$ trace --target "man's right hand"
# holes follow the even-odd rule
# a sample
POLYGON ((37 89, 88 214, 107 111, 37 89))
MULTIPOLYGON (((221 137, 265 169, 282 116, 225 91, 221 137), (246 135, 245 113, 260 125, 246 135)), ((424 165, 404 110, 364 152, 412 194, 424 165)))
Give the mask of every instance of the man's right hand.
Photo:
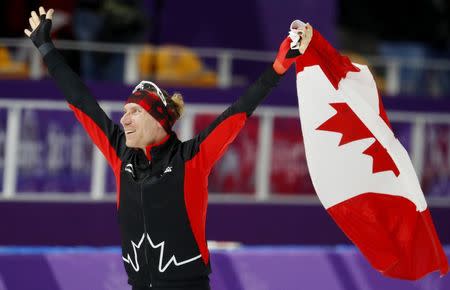
POLYGON ((53 9, 50 9, 46 12, 44 8, 40 6, 39 11, 39 15, 34 11, 31 12, 31 16, 29 19, 31 29, 25 29, 24 32, 32 41, 37 48, 41 47, 42 45, 47 43, 51 43, 50 32, 52 23, 52 19, 54 11, 53 9))

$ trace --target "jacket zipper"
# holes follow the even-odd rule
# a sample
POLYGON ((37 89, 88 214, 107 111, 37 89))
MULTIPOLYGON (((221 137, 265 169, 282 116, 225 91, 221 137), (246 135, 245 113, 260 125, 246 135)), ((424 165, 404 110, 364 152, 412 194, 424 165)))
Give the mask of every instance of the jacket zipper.
MULTIPOLYGON (((148 176, 147 177, 146 175, 140 184, 140 186, 141 204, 143 217, 144 231, 144 241, 145 239, 146 241, 148 232, 147 231, 146 217, 145 213, 143 197, 143 186, 144 182, 148 176)), ((149 267, 149 272, 150 280, 152 281, 149 286, 150 287, 152 287, 153 277, 152 277, 150 261, 149 262, 146 243, 145 241, 144 246, 144 252, 146 261, 145 261, 149 267)))

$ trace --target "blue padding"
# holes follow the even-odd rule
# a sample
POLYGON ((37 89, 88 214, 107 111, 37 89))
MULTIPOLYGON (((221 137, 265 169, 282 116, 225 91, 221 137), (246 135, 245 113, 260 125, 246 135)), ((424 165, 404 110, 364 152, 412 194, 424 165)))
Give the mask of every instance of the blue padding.
POLYGON ((92 252, 119 253, 121 252, 120 247, 113 246, 109 247, 89 247, 85 246, 73 247, 53 247, 49 246, 45 247, 30 247, 12 246, 10 247, 0 247, 0 254, 21 254, 28 255, 26 254, 34 255, 38 254, 55 253, 88 253, 92 252))
MULTIPOLYGON (((36 247, 16 246, 4 246, 0 248, 0 254, 14 254, 31 255, 53 253, 97 253, 101 252, 106 253, 121 253, 121 249, 117 246, 103 247, 96 247, 82 246, 72 247, 48 246, 44 247, 40 246, 36 247)), ((210 251, 215 252, 226 252, 230 251, 239 252, 269 252, 273 253, 290 251, 303 252, 338 252, 342 253, 347 252, 351 252, 356 250, 355 246, 347 245, 325 246, 308 246, 300 245, 272 246, 265 245, 261 246, 243 246, 233 249, 215 249, 210 251)), ((446 252, 450 252, 450 245, 444 245, 443 247, 446 252)))

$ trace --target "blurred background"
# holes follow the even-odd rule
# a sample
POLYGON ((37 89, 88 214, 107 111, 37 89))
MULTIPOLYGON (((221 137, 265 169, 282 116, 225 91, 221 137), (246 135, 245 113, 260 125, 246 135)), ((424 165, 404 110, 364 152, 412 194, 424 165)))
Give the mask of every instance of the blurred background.
MULTIPOLYGON (((28 25, 29 12, 41 6, 55 9, 52 34, 56 44, 74 70, 84 79, 107 113, 116 121, 120 118, 123 102, 137 83, 143 79, 155 81, 170 92, 181 92, 187 104, 187 111, 175 128, 179 138, 184 141, 201 130, 240 95, 274 59, 279 44, 287 35, 291 20, 298 19, 309 22, 337 48, 355 62, 368 64, 376 80, 395 133, 410 155, 430 207, 442 244, 450 244, 450 2, 446 0, 389 1, 323 0, 172 1, 164 0, 28 0, 0 1, 0 184, 0 289, 128 289, 119 251, 119 238, 115 213, 115 185, 112 173, 68 108, 61 94, 47 74, 39 54, 22 32, 28 25)), ((209 179, 210 199, 206 232, 212 248, 212 289, 450 289, 450 279, 430 275, 417 282, 404 282, 385 278, 372 269, 330 218, 316 197, 308 172, 298 114, 294 71, 289 72, 254 115, 213 171, 209 179)))

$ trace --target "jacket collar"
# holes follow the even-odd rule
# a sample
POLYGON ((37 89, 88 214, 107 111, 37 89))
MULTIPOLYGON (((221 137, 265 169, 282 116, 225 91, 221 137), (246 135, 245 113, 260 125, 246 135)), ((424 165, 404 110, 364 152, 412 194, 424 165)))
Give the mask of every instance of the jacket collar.
POLYGON ((176 134, 173 132, 169 133, 164 139, 157 143, 155 143, 148 145, 145 149, 145 154, 148 160, 151 161, 159 157, 159 156, 164 154, 171 146, 176 139, 176 134))

